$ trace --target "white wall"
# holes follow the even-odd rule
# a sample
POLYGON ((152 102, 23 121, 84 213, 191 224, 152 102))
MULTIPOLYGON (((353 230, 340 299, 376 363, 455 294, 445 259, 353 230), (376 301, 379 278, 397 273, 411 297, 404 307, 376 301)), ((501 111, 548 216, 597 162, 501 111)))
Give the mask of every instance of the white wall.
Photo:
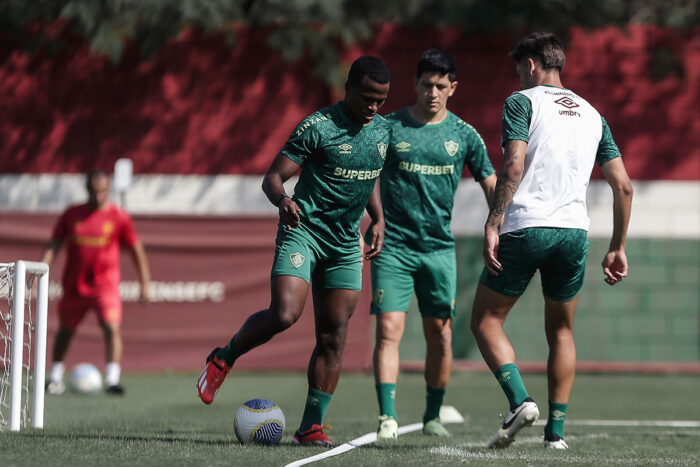
MULTIPOLYGON (((220 175, 216 176, 147 175, 134 176, 134 183, 124 198, 127 209, 134 214, 221 215, 276 215, 277 211, 266 198, 261 189, 262 176, 220 175)), ((635 190, 629 236, 634 237, 700 239, 700 181, 635 181, 633 185, 635 190)), ((20 175, 0 174, 0 211, 61 212, 68 204, 85 201, 84 175, 61 174, 20 175)), ((471 179, 463 179, 457 191, 453 216, 452 228, 456 235, 481 235, 487 212, 486 204, 480 186, 471 179)), ((588 193, 589 215, 591 219, 590 237, 608 237, 612 229, 612 195, 606 181, 592 181, 588 193)), ((287 191, 291 193, 296 180, 292 179, 286 183, 287 191)), ((121 202, 120 197, 113 193, 115 201, 121 202)))

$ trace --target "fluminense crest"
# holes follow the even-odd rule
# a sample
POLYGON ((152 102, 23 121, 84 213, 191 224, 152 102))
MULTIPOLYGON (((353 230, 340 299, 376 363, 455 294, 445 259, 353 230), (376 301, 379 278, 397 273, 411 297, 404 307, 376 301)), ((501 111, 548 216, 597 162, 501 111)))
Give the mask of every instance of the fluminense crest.
POLYGON ((379 153, 383 160, 386 156, 386 154, 387 146, 385 142, 379 142, 377 145, 379 152, 379 153))
POLYGON ((373 300, 374 304, 378 305, 382 303, 384 295, 384 290, 382 289, 375 289, 374 293, 373 294, 373 300))
POLYGON ((459 144, 451 140, 449 141, 444 142, 444 146, 449 156, 452 157, 458 152, 459 148, 459 144))
POLYGON ((303 264, 305 260, 305 256, 298 252, 290 254, 290 260, 292 264, 295 268, 299 268, 303 264))

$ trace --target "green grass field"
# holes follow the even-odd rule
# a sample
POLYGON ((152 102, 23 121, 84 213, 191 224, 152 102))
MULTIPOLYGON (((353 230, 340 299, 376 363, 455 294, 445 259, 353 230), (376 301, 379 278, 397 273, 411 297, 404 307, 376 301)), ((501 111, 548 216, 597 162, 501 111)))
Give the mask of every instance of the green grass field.
MULTIPOLYGON (((128 393, 124 397, 84 396, 68 393, 61 396, 46 396, 45 429, 0 433, 0 464, 4 466, 215 466, 279 466, 323 452, 325 449, 293 446, 290 439, 300 420, 306 392, 306 377, 299 373, 232 373, 211 406, 205 406, 195 397, 195 374, 166 373, 162 374, 127 374, 122 378, 128 393), (231 423, 237 407, 246 400, 260 396, 277 402, 284 410, 288 424, 281 445, 273 447, 241 446, 235 439, 231 423)), ((700 461, 700 427, 608 426, 575 424, 585 420, 700 421, 700 377, 684 375, 578 375, 570 404, 566 437, 571 449, 567 451, 545 451, 542 447, 542 425, 523 430, 518 436, 517 442, 506 450, 494 451, 483 446, 500 422, 499 413, 506 411, 506 401, 493 377, 486 372, 454 373, 445 402, 457 408, 468 420, 463 424, 448 426, 454 436, 449 439, 426 439, 418 432, 403 435, 392 445, 370 444, 310 465, 450 465, 466 463, 476 465, 697 465, 700 461)), ((333 427, 328 433, 338 445, 376 430, 377 407, 372 376, 367 374, 343 374, 325 421, 333 427)), ((402 373, 398 384, 397 403, 401 426, 420 421, 424 404, 424 383, 420 374, 402 373)), ((546 416, 546 379, 542 374, 525 374, 526 385, 546 416)))

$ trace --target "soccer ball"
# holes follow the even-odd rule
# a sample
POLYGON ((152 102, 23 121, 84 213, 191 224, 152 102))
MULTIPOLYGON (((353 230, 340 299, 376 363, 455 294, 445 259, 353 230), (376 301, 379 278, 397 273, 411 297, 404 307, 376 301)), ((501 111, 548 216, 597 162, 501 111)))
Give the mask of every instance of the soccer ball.
POLYGON ((102 376, 99 370, 93 365, 89 363, 80 363, 73 368, 70 379, 70 386, 72 390, 78 393, 92 395, 100 391, 102 387, 102 376))
POLYGON ((234 431, 237 438, 242 444, 255 443, 270 445, 277 444, 281 440, 283 432, 285 428, 285 417, 280 407, 273 402, 265 399, 253 399, 244 403, 237 411, 234 420, 234 431))

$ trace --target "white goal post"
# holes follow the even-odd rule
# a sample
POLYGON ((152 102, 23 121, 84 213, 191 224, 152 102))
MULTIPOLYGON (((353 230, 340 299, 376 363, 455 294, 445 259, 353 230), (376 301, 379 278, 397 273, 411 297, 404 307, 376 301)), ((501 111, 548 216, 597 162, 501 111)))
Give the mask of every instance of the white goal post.
POLYGON ((17 261, 13 263, 0 263, 0 314, 2 318, 0 325, 1 367, 2 373, 0 383, 0 431, 6 429, 17 431, 28 424, 30 405, 31 407, 31 427, 43 429, 47 330, 47 320, 49 277, 49 266, 45 263, 26 261, 17 261), (38 277, 35 305, 32 310, 32 286, 38 277), (25 347, 28 353, 25 358, 25 347), (25 395, 24 404, 21 398, 25 395), (30 388, 32 394, 30 403, 30 388), (32 351, 34 352, 32 365, 32 351))

